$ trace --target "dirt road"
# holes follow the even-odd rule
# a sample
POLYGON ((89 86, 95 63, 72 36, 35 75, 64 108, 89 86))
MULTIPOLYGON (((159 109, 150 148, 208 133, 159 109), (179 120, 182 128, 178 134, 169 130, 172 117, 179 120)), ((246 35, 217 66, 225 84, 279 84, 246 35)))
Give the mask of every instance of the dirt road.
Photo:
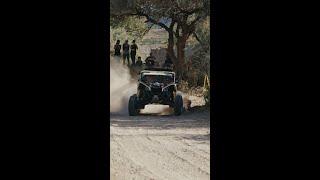
POLYGON ((160 180, 164 179, 169 180, 205 180, 210 179, 210 124, 209 120, 210 116, 210 112, 187 112, 180 116, 168 115, 151 114, 147 112, 139 116, 130 117, 125 114, 111 114, 110 129, 110 153, 111 180, 129 180, 133 179, 138 180, 160 180))

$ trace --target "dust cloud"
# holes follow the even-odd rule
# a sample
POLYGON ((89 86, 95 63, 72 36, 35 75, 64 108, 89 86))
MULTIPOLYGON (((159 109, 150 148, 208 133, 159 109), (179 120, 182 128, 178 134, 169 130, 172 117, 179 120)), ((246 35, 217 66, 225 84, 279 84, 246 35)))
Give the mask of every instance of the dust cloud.
POLYGON ((118 57, 112 57, 111 55, 110 60, 110 112, 113 113, 127 114, 128 112, 127 104, 128 104, 129 97, 135 93, 136 93, 136 80, 132 79, 129 70, 127 66, 122 64, 122 58, 118 57))

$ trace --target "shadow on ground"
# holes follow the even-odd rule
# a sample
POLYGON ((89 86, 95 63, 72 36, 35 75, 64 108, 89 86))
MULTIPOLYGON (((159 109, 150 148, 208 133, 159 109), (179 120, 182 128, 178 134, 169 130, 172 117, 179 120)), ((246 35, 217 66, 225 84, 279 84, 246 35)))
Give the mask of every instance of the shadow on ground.
POLYGON ((198 135, 190 134, 182 136, 183 139, 197 141, 200 143, 204 143, 210 141, 210 134, 208 133, 209 134, 202 135, 198 135))
POLYGON ((130 116, 123 114, 116 114, 114 113, 110 114, 110 126, 127 127, 151 128, 156 129, 163 129, 186 128, 206 128, 210 127, 210 112, 199 112, 195 113, 187 112, 179 116, 171 115, 161 115, 158 113, 152 113, 142 114, 138 116, 130 116))

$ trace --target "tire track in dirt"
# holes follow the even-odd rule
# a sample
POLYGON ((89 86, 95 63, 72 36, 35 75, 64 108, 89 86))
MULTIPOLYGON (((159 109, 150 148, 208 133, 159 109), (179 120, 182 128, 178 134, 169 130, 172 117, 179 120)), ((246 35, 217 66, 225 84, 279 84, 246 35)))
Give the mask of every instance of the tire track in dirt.
POLYGON ((115 180, 130 179, 151 179, 186 180, 190 179, 195 180, 210 179, 210 150, 210 139, 208 138, 209 126, 209 115, 206 122, 203 120, 196 120, 200 117, 196 114, 191 114, 179 117, 173 116, 164 117, 160 116, 144 116, 134 117, 118 116, 111 116, 110 129, 111 155, 111 179, 115 180))
POLYGON ((209 155, 207 154, 205 155, 200 153, 196 147, 197 146, 192 146, 192 148, 190 148, 190 146, 191 145, 187 146, 185 144, 180 141, 178 141, 173 138, 169 141, 167 141, 167 139, 157 137, 154 139, 160 143, 158 144, 161 144, 166 148, 168 152, 173 153, 182 160, 187 162, 191 165, 196 167, 196 166, 204 173, 208 175, 209 175, 210 169, 210 160, 207 156, 209 155), (175 144, 174 146, 170 144, 175 144))
POLYGON ((113 137, 111 141, 111 148, 110 152, 111 152, 110 170, 111 178, 109 179, 116 180, 136 179, 140 179, 147 180, 154 179, 155 175, 139 164, 138 164, 129 157, 128 157, 126 152, 125 151, 126 147, 113 137), (124 170, 119 170, 112 167, 122 167, 120 168, 124 170))
POLYGON ((179 156, 175 153, 168 151, 163 145, 153 142, 147 142, 147 139, 144 137, 135 137, 131 138, 121 139, 125 144, 130 145, 130 150, 126 150, 127 157, 131 157, 131 160, 139 164, 144 164, 144 168, 147 169, 157 176, 163 177, 165 179, 195 179, 193 178, 189 178, 195 175, 199 176, 196 171, 197 169, 192 167, 194 166, 185 159, 179 156), (179 173, 183 171, 185 173, 179 173))

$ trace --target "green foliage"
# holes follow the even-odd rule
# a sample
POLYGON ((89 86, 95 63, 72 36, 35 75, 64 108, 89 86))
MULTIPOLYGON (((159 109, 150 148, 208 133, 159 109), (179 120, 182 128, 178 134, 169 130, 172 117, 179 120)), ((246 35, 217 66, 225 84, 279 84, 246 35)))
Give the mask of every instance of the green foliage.
POLYGON ((128 35, 125 30, 126 29, 122 28, 118 27, 120 28, 110 28, 110 41, 111 45, 110 47, 113 51, 113 45, 117 42, 115 41, 120 40, 122 44, 125 41, 123 40, 129 39, 128 35))
POLYGON ((130 43, 133 40, 140 41, 149 29, 144 22, 144 19, 136 16, 110 16, 110 36, 111 34, 110 41, 110 45, 111 43, 110 49, 112 53, 113 49, 113 45, 117 42, 115 41, 120 40, 122 45, 125 40, 129 40, 130 43))
POLYGON ((205 46, 209 46, 210 44, 210 17, 207 17, 205 20, 198 24, 198 25, 195 30, 195 32, 198 37, 203 44, 205 46))
POLYGON ((123 31, 124 30, 127 36, 129 36, 133 38, 134 39, 141 39, 144 35, 149 29, 149 27, 144 23, 145 19, 140 17, 134 16, 111 16, 110 19, 110 25, 112 29, 118 29, 123 31))

